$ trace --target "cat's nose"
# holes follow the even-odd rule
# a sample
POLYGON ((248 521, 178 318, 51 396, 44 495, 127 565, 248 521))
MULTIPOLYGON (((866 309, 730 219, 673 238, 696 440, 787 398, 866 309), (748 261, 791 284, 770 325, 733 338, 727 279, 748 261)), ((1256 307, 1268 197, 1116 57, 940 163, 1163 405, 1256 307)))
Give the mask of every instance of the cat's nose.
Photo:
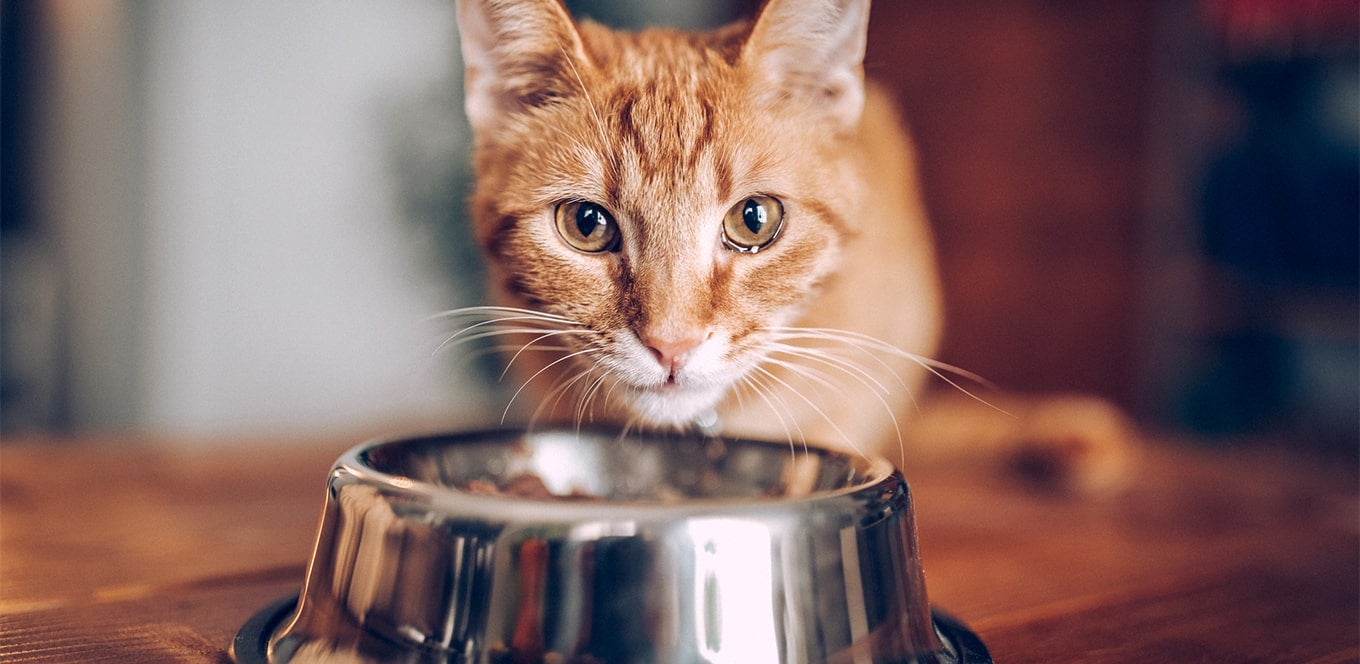
POLYGON ((643 334, 642 340, 659 364, 673 374, 683 365, 690 353, 706 339, 706 334, 697 334, 674 338, 665 337, 649 334, 643 334))

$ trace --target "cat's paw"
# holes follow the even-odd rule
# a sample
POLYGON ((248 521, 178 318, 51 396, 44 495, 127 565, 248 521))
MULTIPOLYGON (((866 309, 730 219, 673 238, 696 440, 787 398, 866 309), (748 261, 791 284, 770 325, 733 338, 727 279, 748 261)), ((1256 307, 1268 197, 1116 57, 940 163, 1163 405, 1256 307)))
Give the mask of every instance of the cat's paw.
POLYGON ((907 429, 906 462, 956 461, 1000 469, 1001 473, 1033 487, 1051 491, 1087 495, 1113 492, 1126 484, 1132 473, 1138 447, 1138 429, 1119 407, 1101 398, 1083 395, 987 395, 986 401, 959 394, 941 394, 930 400, 907 429))
POLYGON ((1023 481, 1047 489, 1085 494, 1110 492, 1124 485, 1131 476, 1138 435, 1135 426, 1120 408, 1102 398, 1080 395, 1030 397, 1016 404, 1014 438, 1002 450, 1006 463, 1023 481))

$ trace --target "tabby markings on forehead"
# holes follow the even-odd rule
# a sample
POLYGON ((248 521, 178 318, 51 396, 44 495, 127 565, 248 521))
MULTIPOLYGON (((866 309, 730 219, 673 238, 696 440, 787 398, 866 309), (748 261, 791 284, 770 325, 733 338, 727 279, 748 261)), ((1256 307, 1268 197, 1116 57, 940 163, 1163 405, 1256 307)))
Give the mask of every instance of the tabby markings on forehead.
POLYGON ((628 151, 628 155, 648 179, 670 176, 672 185, 681 185, 703 179, 701 169, 720 160, 704 158, 713 154, 718 112, 712 101, 695 92, 663 94, 656 86, 641 89, 618 92, 614 100, 618 108, 615 125, 620 149, 628 151))

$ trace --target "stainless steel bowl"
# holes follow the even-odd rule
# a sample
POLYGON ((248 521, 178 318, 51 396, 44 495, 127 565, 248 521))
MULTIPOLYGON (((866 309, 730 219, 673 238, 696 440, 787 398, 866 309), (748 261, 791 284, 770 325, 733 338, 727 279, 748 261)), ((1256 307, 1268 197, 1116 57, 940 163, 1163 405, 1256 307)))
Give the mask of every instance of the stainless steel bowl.
POLYGON ((320 530, 301 594, 263 611, 242 629, 232 649, 239 664, 312 662, 569 663, 804 663, 990 662, 983 645, 960 624, 932 611, 927 601, 907 484, 888 462, 782 443, 568 430, 464 433, 372 442, 345 453, 332 467, 320 530))

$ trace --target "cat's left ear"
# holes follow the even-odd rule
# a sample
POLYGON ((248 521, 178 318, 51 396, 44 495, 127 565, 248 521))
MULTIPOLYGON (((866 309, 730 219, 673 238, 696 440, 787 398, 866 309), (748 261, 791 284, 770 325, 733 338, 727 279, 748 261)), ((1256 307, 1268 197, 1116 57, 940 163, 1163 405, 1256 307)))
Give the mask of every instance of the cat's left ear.
POLYGON ((742 63, 753 70, 769 94, 806 101, 823 110, 845 131, 858 125, 865 98, 863 68, 870 4, 870 0, 769 0, 762 9, 742 50, 742 63))

